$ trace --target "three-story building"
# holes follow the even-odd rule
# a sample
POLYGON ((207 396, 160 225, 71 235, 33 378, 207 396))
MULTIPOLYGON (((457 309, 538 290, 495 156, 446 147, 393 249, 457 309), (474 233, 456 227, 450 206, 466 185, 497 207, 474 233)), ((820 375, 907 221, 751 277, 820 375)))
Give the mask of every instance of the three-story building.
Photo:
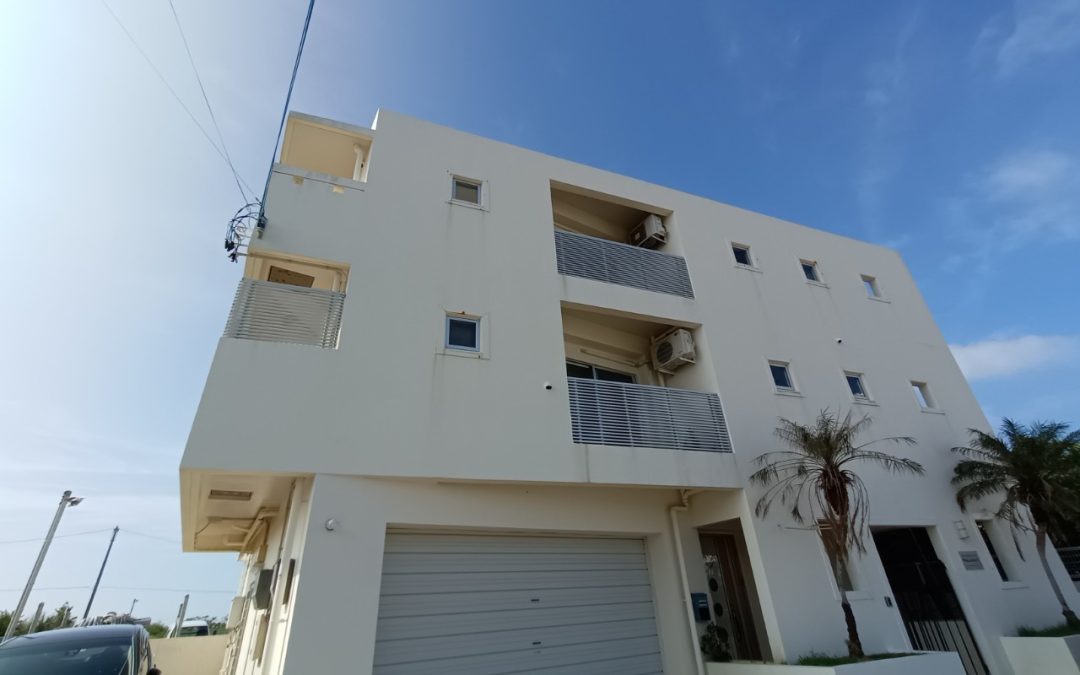
MULTIPOLYGON (((249 244, 236 299, 215 356, 181 466, 183 542, 188 551, 239 551, 247 567, 230 620, 233 636, 227 671, 247 674, 338 672, 413 675, 424 673, 695 673, 700 667, 699 636, 710 622, 720 627, 734 658, 783 661, 811 652, 845 652, 841 592, 851 601, 866 651, 957 650, 971 674, 1010 672, 997 638, 1024 624, 1051 624, 1059 611, 1028 539, 1015 548, 1008 529, 985 513, 961 513, 950 484, 954 447, 988 424, 906 268, 896 252, 384 111, 370 129, 292 113, 265 203, 265 226, 249 244), (926 466, 926 476, 895 476, 867 467, 874 544, 846 570, 833 570, 817 532, 776 515, 764 520, 752 513, 758 493, 747 486, 755 457, 777 447, 777 417, 809 422, 823 409, 872 415, 875 436, 914 436, 919 444, 902 452, 926 466)), ((1056 556, 1053 568, 1077 600, 1056 556)))

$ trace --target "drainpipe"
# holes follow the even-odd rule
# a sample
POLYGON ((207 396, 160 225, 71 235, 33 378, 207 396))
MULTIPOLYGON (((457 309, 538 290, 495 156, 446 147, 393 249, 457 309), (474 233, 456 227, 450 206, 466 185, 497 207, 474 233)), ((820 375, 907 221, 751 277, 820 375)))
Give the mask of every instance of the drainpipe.
POLYGON ((359 182, 361 179, 363 164, 363 150, 359 143, 355 143, 353 146, 353 150, 356 156, 352 180, 359 182))
POLYGON ((705 667, 702 653, 698 645, 697 626, 690 597, 690 590, 677 513, 687 511, 689 497, 697 491, 680 490, 681 503, 671 506, 669 510, 672 532, 682 590, 683 600, 694 654, 697 675, 706 675, 705 667))

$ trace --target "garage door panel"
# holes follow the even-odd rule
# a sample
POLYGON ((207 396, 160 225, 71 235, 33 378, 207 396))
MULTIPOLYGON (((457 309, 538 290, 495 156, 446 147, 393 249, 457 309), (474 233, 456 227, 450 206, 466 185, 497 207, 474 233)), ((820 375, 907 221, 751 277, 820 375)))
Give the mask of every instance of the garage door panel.
POLYGON ((380 637, 387 640, 427 638, 431 637, 535 628, 543 628, 638 619, 652 619, 654 612, 651 602, 638 603, 549 608, 529 608, 505 611, 471 612, 457 614, 452 621, 447 621, 445 616, 411 616, 393 619, 380 619, 380 637))
POLYGON ((382 591, 384 595, 416 594, 443 592, 451 588, 458 592, 532 589, 585 588, 649 585, 648 570, 634 570, 561 572, 475 573, 466 572, 452 573, 433 573, 425 575, 383 574, 382 591))
POLYGON ((479 554, 488 553, 538 552, 543 554, 592 552, 609 553, 643 553, 642 541, 638 539, 610 538, 509 536, 499 535, 422 534, 396 532, 387 539, 385 553, 406 553, 431 552, 479 554))
POLYGON ((616 584, 606 587, 539 589, 515 589, 480 592, 433 593, 421 595, 384 595, 380 601, 379 614, 380 619, 407 616, 457 614, 465 607, 472 611, 493 611, 532 607, 571 607, 587 605, 602 605, 622 603, 651 602, 652 590, 647 584, 635 585, 616 584))
POLYGON ((661 662, 644 541, 630 539, 391 533, 386 541, 373 673, 380 675, 414 675, 459 673, 477 675, 548 672, 552 675, 660 674, 661 662))
POLYGON ((461 673, 471 675, 496 675, 531 672, 546 669, 577 667, 579 675, 604 672, 606 661, 634 657, 655 659, 655 668, 644 672, 661 672, 658 639, 654 636, 632 636, 627 638, 560 645, 491 650, 481 653, 458 655, 435 654, 418 650, 406 650, 393 660, 375 661, 375 675, 408 675, 461 673))
POLYGON ((481 554, 467 553, 453 554, 418 552, 414 553, 393 553, 384 555, 384 568, 394 570, 394 574, 406 574, 461 570, 468 570, 472 572, 516 572, 641 569, 645 564, 643 553, 600 553, 594 552, 541 554, 536 552, 520 553, 485 553, 481 554))

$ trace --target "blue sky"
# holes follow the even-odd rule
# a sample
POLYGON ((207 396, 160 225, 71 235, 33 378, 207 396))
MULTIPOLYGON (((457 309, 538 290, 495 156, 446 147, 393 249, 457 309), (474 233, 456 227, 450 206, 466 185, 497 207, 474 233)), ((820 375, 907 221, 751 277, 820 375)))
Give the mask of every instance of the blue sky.
MULTIPOLYGON (((831 231, 896 247, 903 255, 990 417, 1053 418, 1080 423, 1080 281, 1080 0, 916 2, 488 2, 341 2, 318 0, 293 103, 297 110, 367 125, 379 106, 831 231)), ((186 588, 193 590, 192 613, 224 614, 239 571, 232 555, 178 554, 177 464, 240 269, 226 262, 221 247, 225 221, 242 204, 225 164, 98 1, 0 2, 0 201, 7 284, 0 305, 0 376, 0 542, 39 537, 64 488, 87 497, 61 524, 59 538, 38 582, 41 589, 90 586, 107 542, 107 528, 122 527, 95 609, 126 609, 136 597, 143 613, 170 620, 186 588)), ((298 0, 174 1, 229 148, 245 181, 262 187, 305 6, 298 0)), ((166 1, 108 0, 111 6, 189 109, 214 134, 166 1)), ((0 543, 0 606, 13 606, 38 544, 0 543)), ((30 603, 72 601, 81 614, 88 588, 36 591, 30 603)))

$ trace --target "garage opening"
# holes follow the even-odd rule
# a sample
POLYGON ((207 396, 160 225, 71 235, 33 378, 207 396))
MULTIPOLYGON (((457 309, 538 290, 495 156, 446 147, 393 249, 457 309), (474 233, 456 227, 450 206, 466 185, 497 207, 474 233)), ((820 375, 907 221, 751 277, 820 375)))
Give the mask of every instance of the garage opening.
POLYGON ((649 675, 663 673, 645 547, 642 539, 391 532, 386 537, 373 673, 380 675, 411 675, 465 673, 472 675, 537 672, 553 675, 649 675))

